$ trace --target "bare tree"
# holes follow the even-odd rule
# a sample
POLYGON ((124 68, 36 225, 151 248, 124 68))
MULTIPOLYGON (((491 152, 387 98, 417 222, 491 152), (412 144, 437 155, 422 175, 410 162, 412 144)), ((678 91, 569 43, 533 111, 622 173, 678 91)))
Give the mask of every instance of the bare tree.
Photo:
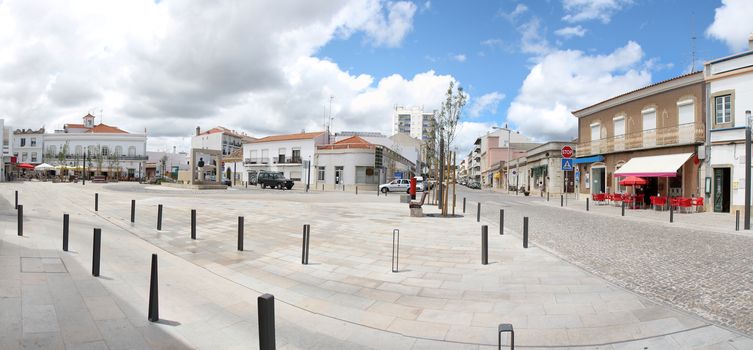
POLYGON ((436 131, 439 137, 438 154, 438 161, 440 170, 440 192, 442 208, 442 214, 447 216, 447 208, 449 196, 447 190, 449 186, 450 176, 444 176, 450 167, 448 166, 451 155, 450 150, 456 134, 457 128, 462 112, 467 100, 467 96, 464 92, 462 87, 458 87, 454 90, 454 82, 451 81, 448 88, 445 101, 436 117, 436 131))
POLYGON ((60 165, 61 169, 60 168, 61 179, 63 179, 67 171, 67 158, 69 154, 69 141, 66 141, 61 148, 60 152, 57 155, 58 165, 60 165))
POLYGON ((96 175, 101 175, 103 163, 104 163, 104 157, 102 153, 101 145, 97 145, 94 149, 94 151, 91 155, 96 165, 96 175))

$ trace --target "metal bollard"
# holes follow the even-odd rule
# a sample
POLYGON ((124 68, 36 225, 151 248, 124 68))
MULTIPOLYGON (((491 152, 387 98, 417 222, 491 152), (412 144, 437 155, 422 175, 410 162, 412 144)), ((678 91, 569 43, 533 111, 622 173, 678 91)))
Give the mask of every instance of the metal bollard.
POLYGON ((391 269, 393 273, 395 273, 399 272, 399 229, 393 229, 393 235, 392 258, 392 265, 391 269))
POLYGON ((18 205, 17 210, 17 235, 19 236, 23 236, 23 205, 18 205))
POLYGON ((738 231, 739 231, 740 225, 740 211, 738 210, 736 210, 736 221, 735 230, 738 231))
POLYGON ((303 227, 303 232, 302 253, 302 264, 307 265, 308 263, 309 251, 310 229, 310 225, 308 224, 304 224, 303 227))
POLYGON ((670 202, 670 223, 673 223, 674 212, 673 207, 670 202))
POLYGON ((548 191, 547 193, 547 201, 548 203, 550 199, 550 195, 548 191))
POLYGON ((586 198, 586 211, 589 211, 589 198, 586 198))
POLYGON ((523 246, 524 248, 528 248, 528 217, 524 217, 523 222, 523 246))
POLYGON ((16 189, 15 194, 15 204, 14 208, 17 209, 18 209, 18 192, 16 189))
POLYGON ((95 211, 98 211, 98 193, 95 193, 95 211))
POLYGON ((275 327, 274 304, 274 296, 270 294, 263 294, 257 298, 257 307, 259 331, 259 350, 274 350, 276 345, 275 336, 275 327))
POLYGON ((510 350, 514 350, 514 334, 513 325, 511 324, 499 324, 498 329, 498 350, 501 350, 502 342, 501 343, 502 337, 502 333, 510 333, 510 350))
POLYGON ((561 207, 563 207, 564 203, 564 195, 561 194, 561 207))
POLYGON ((159 317, 158 278, 158 271, 157 254, 152 254, 151 265, 151 273, 149 295, 148 321, 155 322, 159 321, 159 317))
POLYGON ((248 181, 245 181, 245 188, 248 188, 248 181))
POLYGON ((96 277, 100 276, 100 266, 101 244, 101 228, 93 228, 93 245, 92 268, 92 275, 96 277))
POLYGON ((131 217, 130 219, 133 224, 135 221, 135 200, 132 200, 131 203, 131 217))
POLYGON ((480 222, 481 205, 480 201, 478 204, 477 202, 477 222, 480 222))
POLYGON ((500 235, 503 235, 504 233, 504 209, 500 209, 500 218, 499 229, 500 235))
POLYGON ((462 208, 464 214, 466 211, 466 199, 464 196, 463 201, 463 206, 462 208))
POLYGON ((157 230, 162 230, 162 223, 163 205, 161 204, 158 205, 157 222, 157 230))
POLYGON ((621 216, 625 217, 625 203, 623 200, 621 203, 621 216))
POLYGON ((481 261, 482 265, 487 265, 488 263, 488 226, 486 225, 482 225, 481 230, 481 261))
POLYGON ((355 189, 355 194, 358 195, 358 186, 356 186, 355 189))
POLYGON ((63 217, 63 251, 68 251, 69 231, 69 214, 64 214, 63 217))
POLYGON ((243 251, 244 245, 244 217, 239 215, 238 220, 238 231, 237 246, 237 250, 239 251, 243 251))
POLYGON ((197 210, 193 209, 191 211, 191 239, 195 240, 196 238, 196 211, 197 210))

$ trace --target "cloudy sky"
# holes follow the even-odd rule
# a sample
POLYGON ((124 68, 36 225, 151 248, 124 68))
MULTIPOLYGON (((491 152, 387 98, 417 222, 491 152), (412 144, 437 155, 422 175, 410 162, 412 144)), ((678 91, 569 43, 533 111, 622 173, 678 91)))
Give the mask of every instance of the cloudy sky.
POLYGON ((333 130, 390 131, 393 105, 422 105, 427 109, 437 108, 451 79, 460 83, 470 95, 457 141, 461 150, 494 125, 507 124, 538 139, 569 139, 575 136, 575 119, 568 112, 650 83, 688 72, 692 68, 691 39, 695 32, 696 68, 703 67, 701 62, 747 49, 747 37, 753 30, 753 0, 675 0, 424 1, 336 0, 318 1, 286 0, 263 1, 103 0, 0 0, 0 117, 14 128, 61 128, 65 122, 78 122, 88 112, 106 123, 134 132, 148 131, 150 149, 187 149, 192 130, 222 125, 258 136, 280 133, 320 130, 332 96, 333 130))

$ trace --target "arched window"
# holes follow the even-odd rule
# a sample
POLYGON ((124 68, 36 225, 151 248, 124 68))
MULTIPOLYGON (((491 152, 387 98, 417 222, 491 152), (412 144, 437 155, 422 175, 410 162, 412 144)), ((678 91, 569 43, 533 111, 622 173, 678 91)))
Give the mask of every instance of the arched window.
POLYGON ((115 149, 115 156, 121 156, 123 154, 122 147, 120 146, 116 146, 115 149))
POLYGON ((136 155, 136 148, 134 146, 130 146, 128 149, 128 156, 131 157, 135 157, 136 155))
POLYGON ((81 145, 77 145, 75 148, 75 154, 80 156, 81 154, 82 156, 83 150, 83 149, 81 145))

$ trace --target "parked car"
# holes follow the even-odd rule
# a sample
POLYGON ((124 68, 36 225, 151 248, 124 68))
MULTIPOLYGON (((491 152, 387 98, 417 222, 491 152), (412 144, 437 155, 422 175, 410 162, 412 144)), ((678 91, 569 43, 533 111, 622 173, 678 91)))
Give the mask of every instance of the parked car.
POLYGON ((480 183, 476 181, 472 181, 468 183, 468 188, 473 189, 480 189, 481 187, 480 183))
POLYGON ((268 187, 282 189, 286 189, 291 190, 294 184, 293 181, 285 178, 283 172, 260 172, 257 176, 257 182, 261 187, 265 189, 268 187))
POLYGON ((379 189, 382 193, 393 192, 408 192, 410 188, 410 180, 406 179, 396 179, 386 184, 379 185, 379 189))

